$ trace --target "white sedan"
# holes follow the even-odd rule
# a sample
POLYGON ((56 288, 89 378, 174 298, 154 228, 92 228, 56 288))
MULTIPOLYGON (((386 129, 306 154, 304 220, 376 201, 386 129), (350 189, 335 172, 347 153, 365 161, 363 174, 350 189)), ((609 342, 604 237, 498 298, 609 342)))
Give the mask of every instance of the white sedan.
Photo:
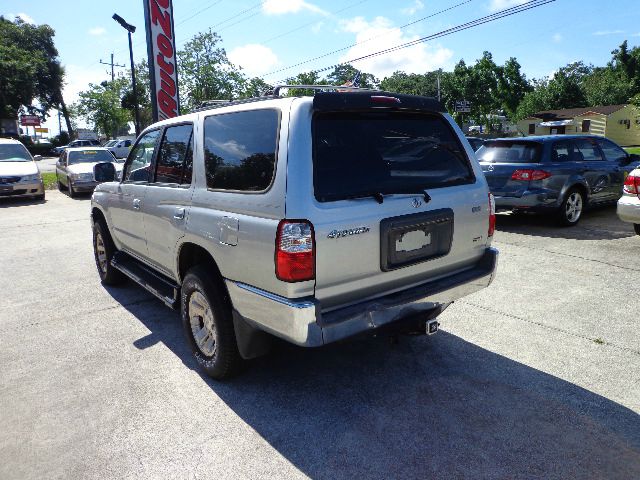
POLYGON ((0 139, 0 197, 31 196, 40 200, 44 200, 45 195, 42 177, 37 166, 28 150, 18 141, 10 139, 0 139))
POLYGON ((630 173, 625 180, 623 190, 623 195, 619 200, 617 206, 617 213, 620 219, 634 224, 635 232, 640 236, 640 168, 637 168, 630 173))
POLYGON ((92 191, 99 182, 96 181, 94 175, 94 168, 96 164, 106 162, 113 163, 117 173, 122 171, 123 165, 117 161, 115 157, 110 151, 105 148, 99 147, 86 147, 82 148, 71 148, 64 151, 56 164, 56 177, 59 190, 66 189, 72 198, 79 192, 87 192, 92 191))

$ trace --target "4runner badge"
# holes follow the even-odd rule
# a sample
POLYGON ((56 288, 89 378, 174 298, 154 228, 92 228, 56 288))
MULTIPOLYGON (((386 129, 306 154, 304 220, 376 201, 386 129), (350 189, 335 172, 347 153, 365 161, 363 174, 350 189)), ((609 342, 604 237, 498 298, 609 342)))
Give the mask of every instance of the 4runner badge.
POLYGON ((331 239, 344 237, 361 234, 366 233, 370 231, 370 227, 362 226, 364 227, 359 227, 351 229, 339 230, 333 230, 329 233, 327 237, 331 239))

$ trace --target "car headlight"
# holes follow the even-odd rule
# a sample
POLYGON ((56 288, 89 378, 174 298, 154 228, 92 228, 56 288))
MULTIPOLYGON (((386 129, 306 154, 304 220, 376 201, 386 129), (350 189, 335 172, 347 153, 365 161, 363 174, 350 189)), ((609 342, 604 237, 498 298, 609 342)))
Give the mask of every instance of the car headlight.
POLYGON ((32 182, 36 182, 40 181, 40 176, 39 174, 35 174, 33 175, 29 175, 21 177, 21 182, 27 183, 32 182))
POLYGON ((71 178, 74 180, 79 181, 93 181, 93 173, 87 172, 88 173, 71 174, 71 178))

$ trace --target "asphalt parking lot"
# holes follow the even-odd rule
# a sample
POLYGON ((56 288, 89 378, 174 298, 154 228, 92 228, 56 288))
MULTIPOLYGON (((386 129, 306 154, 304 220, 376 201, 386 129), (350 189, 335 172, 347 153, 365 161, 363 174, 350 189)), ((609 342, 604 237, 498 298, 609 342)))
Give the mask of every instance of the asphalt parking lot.
POLYGON ((0 200, 0 479, 85 478, 312 478, 640 479, 640 316, 640 239, 629 225, 617 220, 613 206, 589 212, 575 229, 559 229, 543 219, 500 214, 494 245, 502 251, 498 275, 492 286, 451 306, 440 318, 442 331, 434 337, 402 338, 397 346, 380 337, 314 350, 285 347, 257 361, 240 379, 220 384, 200 375, 182 337, 178 316, 135 285, 106 289, 100 285, 92 254, 88 196, 74 200, 56 191, 48 191, 46 202, 0 200))

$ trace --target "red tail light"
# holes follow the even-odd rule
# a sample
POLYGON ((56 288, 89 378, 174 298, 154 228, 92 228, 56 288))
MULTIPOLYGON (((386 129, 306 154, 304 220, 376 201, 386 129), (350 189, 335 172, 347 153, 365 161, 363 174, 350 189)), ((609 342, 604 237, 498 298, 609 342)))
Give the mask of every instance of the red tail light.
POLYGON ((543 170, 527 169, 519 169, 514 171, 511 177, 512 180, 523 181, 529 181, 542 180, 548 178, 552 176, 552 174, 548 172, 543 170))
POLYGON ((495 200, 493 194, 489 193, 488 197, 489 199, 489 220, 488 237, 492 237, 495 231, 496 219, 496 215, 495 200))
POLYGON ((277 279, 287 282, 297 282, 315 279, 315 244, 313 227, 311 223, 305 220, 282 220, 278 227, 276 242, 276 255, 275 262, 277 279))
POLYGON ((629 175, 625 180, 624 184, 623 189, 625 193, 640 195, 640 176, 629 175))

